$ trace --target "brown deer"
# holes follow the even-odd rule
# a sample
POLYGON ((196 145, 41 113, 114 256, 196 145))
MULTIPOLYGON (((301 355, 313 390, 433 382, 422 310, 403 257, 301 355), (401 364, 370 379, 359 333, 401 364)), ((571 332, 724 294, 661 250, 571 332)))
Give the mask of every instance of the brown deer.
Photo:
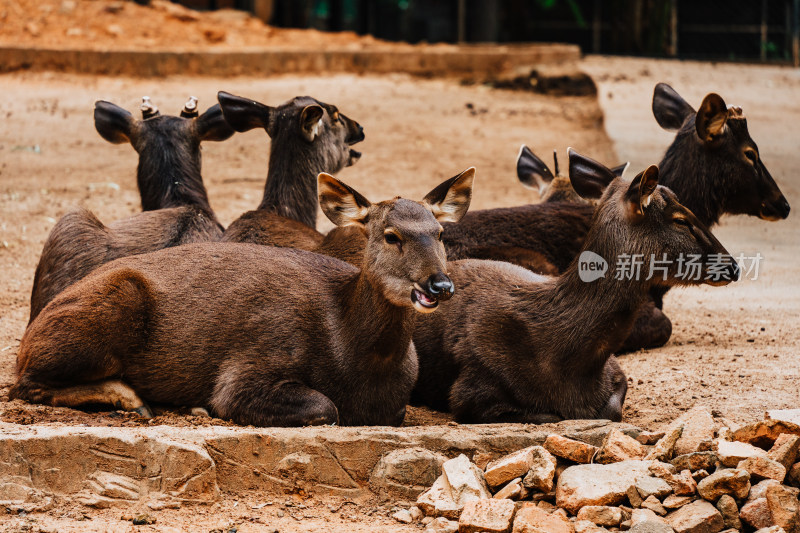
POLYGON ((223 241, 290 247, 312 250, 322 241, 323 235, 316 231, 317 203, 316 178, 320 172, 335 173, 356 163, 362 154, 350 148, 365 138, 363 129, 359 124, 338 111, 336 107, 309 97, 297 97, 275 108, 241 97, 219 91, 218 100, 226 120, 236 131, 243 132, 262 127, 271 139, 268 175, 262 200, 257 209, 244 214, 231 224, 224 234, 223 241))
POLYGON ((643 267, 642 276, 613 273, 617 259, 639 254, 667 261, 664 271, 658 271, 659 282, 670 286, 707 283, 721 286, 739 278, 739 267, 708 229, 667 188, 658 186, 659 168, 651 166, 629 183, 618 178, 613 181, 598 204, 582 248, 581 262, 576 258, 560 277, 539 276, 517 266, 500 262, 461 260, 450 263, 450 276, 459 289, 458 294, 435 315, 419 318, 413 336, 420 363, 420 376, 411 402, 452 411, 458 421, 468 423, 511 422, 536 423, 579 418, 602 418, 620 421, 627 388, 626 378, 612 354, 621 346, 632 326, 637 312, 655 282, 643 267), (695 255, 703 259, 691 275, 681 275, 679 258, 695 255), (600 276, 584 277, 588 261, 610 265, 600 276))
MULTIPOLYGON (((553 151, 554 167, 554 173, 548 167, 545 162, 530 150, 527 146, 523 144, 517 156, 517 175, 521 184, 527 188, 537 190, 542 203, 551 202, 568 202, 580 204, 595 204, 599 198, 589 194, 586 199, 575 191, 569 176, 560 175, 557 155, 557 151, 553 151)), ((622 176, 629 165, 627 162, 610 170, 616 176, 622 176)), ((609 184, 602 181, 599 185, 603 189, 609 184)), ((580 167, 578 162, 575 167, 580 167)))
POLYGON ((46 241, 36 269, 31 297, 30 322, 60 292, 101 265, 121 257, 149 252, 186 243, 219 240, 223 230, 210 205, 202 179, 200 145, 202 141, 223 141, 235 133, 226 123, 217 104, 201 115, 197 114, 197 100, 191 96, 179 117, 161 115, 146 96, 142 108, 144 120, 137 120, 127 111, 110 102, 97 101, 94 112, 96 129, 103 138, 113 143, 129 142, 139 154, 137 180, 144 212, 106 226, 88 210, 79 209, 66 214, 55 224, 46 241))
MULTIPOLYGON (((661 83, 654 88, 653 113, 661 127, 679 131, 660 164, 660 183, 672 190, 703 224, 711 228, 723 214, 749 214, 768 220, 788 217, 789 205, 761 160, 740 108, 727 106, 719 95, 712 93, 706 96, 697 112, 668 85, 661 83)), ((471 258, 504 260, 544 274, 564 271, 581 249, 594 210, 589 206, 566 203, 544 203, 542 204, 469 212, 459 224, 444 224, 444 240, 449 260, 471 258)), ((661 346, 667 342, 671 334, 671 324, 661 311, 666 287, 652 287, 653 304, 645 304, 644 313, 624 347, 625 351, 661 346)))
POLYGON ((438 220, 458 221, 470 204, 474 168, 438 185, 421 203, 398 198, 373 204, 353 189, 327 174, 319 174, 319 200, 325 214, 338 226, 355 225, 368 235, 363 270, 330 257, 295 249, 233 243, 192 244, 121 259, 104 266, 63 292, 30 324, 23 337, 17 361, 17 378, 9 397, 68 407, 102 403, 150 415, 146 402, 207 407, 213 414, 239 423, 263 426, 292 426, 322 424, 371 425, 400 424, 417 374, 417 361, 411 338, 415 314, 433 312, 455 289, 446 272, 446 259, 438 220))

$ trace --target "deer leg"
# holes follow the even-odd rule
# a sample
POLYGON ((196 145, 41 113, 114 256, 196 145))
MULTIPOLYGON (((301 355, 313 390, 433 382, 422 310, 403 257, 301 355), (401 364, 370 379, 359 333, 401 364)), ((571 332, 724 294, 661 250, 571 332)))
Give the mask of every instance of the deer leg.
POLYGON ((338 424, 339 419, 338 410, 331 400, 323 394, 299 382, 288 380, 278 380, 260 375, 249 365, 240 362, 232 364, 220 374, 211 399, 210 404, 216 416, 229 419, 244 425, 290 427, 338 424))
POLYGON ((630 333, 617 353, 624 353, 644 349, 654 348, 662 346, 669 340, 672 330, 672 325, 670 320, 652 301, 644 304, 637 312, 636 319, 630 333))
POLYGON ((78 407, 90 404, 107 404, 126 411, 134 411, 146 418, 152 418, 153 413, 131 387, 119 380, 108 380, 100 382, 61 388, 50 387, 46 385, 34 383, 29 381, 19 382, 13 387, 12 397, 26 400, 30 402, 50 405, 58 407, 78 407))

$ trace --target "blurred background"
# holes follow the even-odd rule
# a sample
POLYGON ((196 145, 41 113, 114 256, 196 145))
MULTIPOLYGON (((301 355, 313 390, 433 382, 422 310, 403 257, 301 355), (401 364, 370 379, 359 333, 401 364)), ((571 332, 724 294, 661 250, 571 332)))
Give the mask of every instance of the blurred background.
POLYGON ((395 41, 464 43, 485 42, 559 42, 579 44, 584 53, 632 55, 691 59, 798 63, 800 40, 800 0, 276 0, 179 0, 180 4, 199 10, 231 8, 249 11, 273 26, 338 31, 347 30, 395 41))

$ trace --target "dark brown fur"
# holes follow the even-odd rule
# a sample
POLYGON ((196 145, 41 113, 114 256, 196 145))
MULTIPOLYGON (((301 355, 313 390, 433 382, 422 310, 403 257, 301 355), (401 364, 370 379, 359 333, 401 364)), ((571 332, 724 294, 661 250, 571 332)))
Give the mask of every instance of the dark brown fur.
POLYGON ((217 240, 222 236, 222 228, 211 209, 202 180, 200 144, 204 140, 220 141, 229 138, 234 132, 225 122, 217 104, 197 118, 188 118, 158 115, 145 120, 135 120, 130 113, 108 102, 98 101, 95 110, 95 125, 102 137, 113 143, 129 142, 139 154, 137 177, 144 212, 106 226, 87 210, 79 209, 65 215, 55 224, 46 241, 36 270, 31 297, 30 323, 56 295, 100 266, 115 259, 187 243, 217 240))
POLYGON ((322 241, 323 235, 316 231, 317 204, 316 177, 321 172, 335 174, 345 167, 354 164, 362 155, 350 147, 364 139, 363 128, 357 123, 339 112, 335 106, 321 102, 310 97, 297 97, 275 108, 221 91, 218 98, 226 119, 239 132, 262 127, 271 138, 269 165, 263 198, 257 209, 243 214, 228 227, 223 238, 225 242, 245 242, 264 245, 281 246, 312 250, 322 241))
POLYGON ((208 407, 214 414, 243 424, 289 426, 319 424, 400 425, 417 373, 417 361, 411 338, 415 310, 429 312, 452 293, 452 285, 445 275, 446 257, 439 239, 441 228, 435 216, 456 221, 468 208, 474 169, 447 181, 445 190, 434 189, 422 203, 399 199, 371 204, 361 195, 328 175, 320 175, 320 202, 326 214, 337 224, 362 226, 368 237, 363 269, 308 251, 235 243, 193 244, 120 259, 101 268, 63 292, 29 326, 22 340, 17 363, 17 380, 9 396, 52 405, 77 406, 101 402, 148 414, 145 402, 208 407))
MULTIPOLYGON (((644 253, 676 259, 681 254, 723 254, 732 261, 723 247, 687 209, 679 204, 671 190, 657 186, 658 168, 651 167, 629 184, 618 178, 609 187, 595 213, 583 247, 609 260, 611 273, 593 282, 581 281, 576 261, 558 278, 540 276, 508 263, 468 260, 456 261, 450 264, 451 277, 459 285, 459 293, 435 315, 419 318, 413 335, 420 362, 420 376, 411 401, 442 410, 451 410, 461 423, 512 422, 535 423, 578 418, 605 418, 620 421, 627 387, 626 379, 612 353, 621 346, 633 326, 636 312, 646 300, 653 280, 616 280, 613 275, 614 259, 622 254, 644 253)), ((727 270, 727 282, 738 278, 738 269, 733 262, 727 270)), ((666 284, 681 284, 673 268, 666 284)))

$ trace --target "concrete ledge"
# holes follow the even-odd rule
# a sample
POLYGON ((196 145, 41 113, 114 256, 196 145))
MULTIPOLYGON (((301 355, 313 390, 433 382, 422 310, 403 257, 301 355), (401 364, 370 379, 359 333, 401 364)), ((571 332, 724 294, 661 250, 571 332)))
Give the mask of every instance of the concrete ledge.
POLYGON ((640 432, 635 426, 604 421, 568 421, 557 424, 536 426, 517 425, 441 426, 399 428, 241 428, 219 427, 181 428, 166 426, 133 428, 28 426, 0 423, 0 504, 26 505, 33 510, 54 498, 71 497, 93 507, 123 506, 143 503, 155 509, 188 503, 208 503, 219 499, 220 493, 237 494, 255 490, 269 493, 312 492, 318 495, 335 495, 361 501, 377 496, 381 498, 413 499, 441 474, 441 462, 462 453, 473 459, 478 453, 488 460, 531 445, 542 443, 548 434, 557 433, 597 445, 614 426, 633 436, 640 432))
POLYGON ((491 78, 513 72, 521 68, 533 68, 545 65, 562 66, 580 59, 580 48, 574 45, 556 44, 532 44, 528 45, 468 45, 462 46, 444 45, 366 50, 334 49, 323 50, 251 49, 239 51, 153 50, 107 51, 72 49, 53 49, 7 46, 0 47, 0 72, 23 70, 49 70, 74 73, 108 75, 129 75, 145 77, 156 77, 176 74, 217 76, 347 72, 380 74, 396 72, 427 76, 454 76, 480 79, 491 78))

